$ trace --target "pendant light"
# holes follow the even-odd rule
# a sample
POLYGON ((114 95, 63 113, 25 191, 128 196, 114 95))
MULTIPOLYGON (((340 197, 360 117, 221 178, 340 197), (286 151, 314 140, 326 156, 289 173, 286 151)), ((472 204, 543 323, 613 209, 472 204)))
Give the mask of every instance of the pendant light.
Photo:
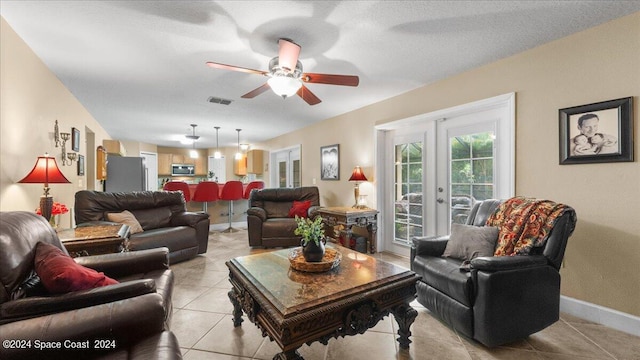
POLYGON ((240 133, 241 129, 236 129, 237 133, 238 140, 237 145, 237 152, 235 155, 235 159, 237 160, 241 160, 242 158, 242 154, 240 150, 240 133))
POLYGON ((222 156, 220 151, 219 150, 219 144, 218 133, 220 128, 221 127, 217 126, 213 128, 217 129, 216 130, 216 149, 214 153, 214 158, 216 159, 220 159, 222 156))

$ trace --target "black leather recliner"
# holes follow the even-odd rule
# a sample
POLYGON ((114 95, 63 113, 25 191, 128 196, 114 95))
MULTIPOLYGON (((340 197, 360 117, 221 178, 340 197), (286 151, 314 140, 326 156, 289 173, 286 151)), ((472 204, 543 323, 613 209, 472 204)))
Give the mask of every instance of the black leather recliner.
MULTIPOLYGON (((556 220, 543 248, 529 255, 480 257, 470 260, 470 271, 461 270, 462 260, 442 256, 449 237, 414 237, 410 258, 411 269, 422 277, 416 284, 418 301, 458 332, 489 347, 493 347, 524 338, 554 323, 559 319, 560 277, 559 271, 568 239, 575 227, 576 219, 574 210, 570 208, 556 220)), ((484 226, 487 220, 500 204, 500 200, 485 200, 474 205, 467 220, 467 225, 484 226)))

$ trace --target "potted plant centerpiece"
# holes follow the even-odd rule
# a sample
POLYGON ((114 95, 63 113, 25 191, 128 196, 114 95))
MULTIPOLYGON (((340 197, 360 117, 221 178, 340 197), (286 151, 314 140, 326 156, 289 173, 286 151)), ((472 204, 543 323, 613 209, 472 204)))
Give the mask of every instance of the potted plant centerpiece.
POLYGON ((297 224, 297 228, 295 229, 294 234, 302 236, 301 243, 302 251, 304 259, 308 262, 318 262, 322 261, 325 251, 325 246, 326 240, 324 234, 324 227, 320 216, 316 217, 314 221, 307 218, 299 217, 296 215, 295 220, 297 224))

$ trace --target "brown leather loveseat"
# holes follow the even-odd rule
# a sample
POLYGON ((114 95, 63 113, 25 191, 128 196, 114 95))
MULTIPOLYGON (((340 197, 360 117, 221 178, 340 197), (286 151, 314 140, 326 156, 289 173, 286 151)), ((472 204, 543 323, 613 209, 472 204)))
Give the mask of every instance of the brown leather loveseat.
POLYGON ((84 190, 75 193, 75 220, 78 226, 104 221, 108 221, 108 214, 122 212, 126 210, 132 213, 144 231, 137 233, 132 233, 129 238, 128 249, 132 251, 162 247, 167 247, 169 251, 169 259, 172 264, 192 258, 207 251, 209 227, 210 223, 209 215, 205 213, 187 212, 184 198, 181 191, 151 191, 110 193, 84 190))
POLYGON ((31 212, 0 212, 0 337, 3 341, 0 351, 0 359, 77 359, 94 358, 149 359, 181 359, 181 354, 177 339, 169 329, 174 276, 168 265, 167 248, 161 248, 128 253, 121 253, 82 257, 71 260, 55 232, 44 218, 31 212), (52 265, 52 273, 42 270, 42 263, 51 258, 42 258, 42 252, 54 250, 59 257, 102 273, 120 283, 95 288, 85 287, 60 293, 50 293, 44 284, 68 276, 70 272, 82 271, 69 266, 52 265))
POLYGON ((314 218, 317 210, 320 206, 318 187, 300 187, 296 188, 269 188, 252 191, 249 198, 249 208, 247 212, 249 246, 279 247, 288 246, 296 246, 300 244, 301 237, 293 233, 297 226, 294 218, 289 216, 289 212, 293 205, 293 201, 310 201, 310 207, 307 212, 308 217, 314 218))

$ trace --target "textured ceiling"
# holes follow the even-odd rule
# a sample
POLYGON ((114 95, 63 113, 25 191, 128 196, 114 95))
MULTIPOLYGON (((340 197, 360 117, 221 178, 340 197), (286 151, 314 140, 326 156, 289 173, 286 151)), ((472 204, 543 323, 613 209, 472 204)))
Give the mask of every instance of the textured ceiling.
POLYGON ((113 138, 139 141, 166 146, 181 146, 178 140, 191 133, 190 123, 197 124, 198 147, 215 147, 215 126, 220 126, 220 146, 235 146, 237 138, 236 128, 241 128, 241 143, 256 143, 406 92, 410 90, 640 10, 640 1, 7 1, 1 0, 0 14, 88 110, 113 138), (263 76, 208 68, 204 63, 211 61, 268 71, 268 61, 278 53, 277 39, 281 37, 290 38, 302 46, 300 58, 306 72, 355 75, 360 77, 359 87, 306 84, 323 102, 311 107, 297 96, 282 100, 270 90, 252 100, 239 97, 267 81, 263 76), (208 103, 207 99, 212 96, 233 100, 229 106, 208 103))

